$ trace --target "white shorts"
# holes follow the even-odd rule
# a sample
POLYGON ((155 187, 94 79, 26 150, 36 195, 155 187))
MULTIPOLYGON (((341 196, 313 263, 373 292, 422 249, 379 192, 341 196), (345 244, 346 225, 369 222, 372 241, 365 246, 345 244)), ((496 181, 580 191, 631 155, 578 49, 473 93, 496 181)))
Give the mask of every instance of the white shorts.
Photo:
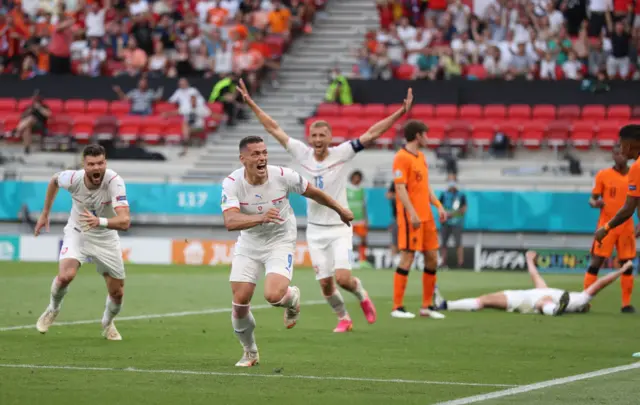
POLYGON ((570 296, 569 303, 566 309, 566 313, 578 313, 585 312, 586 309, 593 297, 585 292, 570 292, 569 294, 570 296))
POLYGON ((73 228, 65 227, 63 242, 59 255, 59 260, 71 258, 79 261, 81 265, 91 261, 95 262, 97 272, 102 275, 106 274, 116 279, 125 279, 125 272, 121 246, 118 238, 100 238, 88 236, 73 228))
POLYGON ((287 244, 288 245, 277 246, 265 251, 251 251, 235 248, 231 267, 230 282, 246 282, 256 284, 263 273, 268 274, 272 273, 279 274, 286 277, 291 281, 294 265, 295 245, 287 244))
POLYGON ((353 248, 353 232, 352 228, 346 225, 326 226, 322 226, 311 224, 307 225, 306 237, 310 256, 316 275, 316 280, 333 277, 336 269, 352 270, 353 248))

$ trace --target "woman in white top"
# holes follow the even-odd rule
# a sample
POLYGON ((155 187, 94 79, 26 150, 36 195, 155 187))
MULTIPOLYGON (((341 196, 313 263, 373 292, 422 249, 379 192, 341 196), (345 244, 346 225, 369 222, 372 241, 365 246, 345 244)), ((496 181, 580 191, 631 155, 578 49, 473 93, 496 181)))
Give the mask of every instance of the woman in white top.
POLYGON ((165 75, 168 62, 168 58, 164 51, 164 47, 162 41, 156 41, 154 47, 154 54, 149 58, 148 67, 149 75, 153 77, 162 77, 165 75))

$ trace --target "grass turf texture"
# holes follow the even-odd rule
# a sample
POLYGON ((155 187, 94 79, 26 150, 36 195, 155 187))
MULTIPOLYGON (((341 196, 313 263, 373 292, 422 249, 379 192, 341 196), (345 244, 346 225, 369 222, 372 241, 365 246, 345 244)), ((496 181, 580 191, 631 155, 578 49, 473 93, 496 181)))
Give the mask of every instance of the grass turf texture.
MULTIPOLYGON (((262 365, 247 370, 233 367, 243 352, 230 326, 228 268, 129 265, 124 307, 121 317, 214 309, 217 313, 115 322, 125 340, 111 343, 101 338, 99 323, 52 327, 47 335, 41 335, 33 328, 0 332, 0 390, 0 404, 240 404, 338 404, 432 404, 509 388, 468 384, 523 385, 633 363, 631 354, 640 349, 638 316, 619 314, 620 294, 617 282, 596 298, 590 314, 556 317, 510 314, 489 310, 478 313, 447 313, 447 319, 440 321, 425 319, 404 320, 390 318, 392 271, 357 271, 378 308, 378 323, 368 326, 354 297, 343 292, 355 325, 352 334, 332 334, 336 319, 327 304, 303 305, 300 323, 293 330, 284 330, 281 309, 255 309, 256 333, 262 365), (9 368, 10 364, 19 365, 95 367, 103 370, 73 369, 9 368), (158 370, 212 372, 207 374, 157 373, 158 370), (337 377, 386 380, 382 381, 331 379, 337 377), (464 383, 459 385, 424 383, 427 382, 464 383), (300 379, 293 376, 314 376, 318 379, 300 379), (415 380, 401 383, 392 379, 415 380)), ((57 264, 5 263, 0 264, 0 328, 34 324, 48 303, 49 289, 57 264)), ((636 404, 640 394, 640 369, 615 374, 486 401, 482 404, 636 404)), ((506 289, 532 287, 526 273, 477 273, 448 271, 439 274, 438 286, 449 300, 506 289)), ((106 291, 102 280, 90 265, 82 269, 65 299, 58 322, 99 319, 103 313, 106 291)), ((312 271, 298 268, 293 283, 301 288, 303 302, 323 300, 312 271)), ((417 311, 421 301, 420 273, 412 272, 405 301, 408 309, 417 311)), ((580 291, 582 280, 579 276, 544 275, 550 286, 580 291)), ((265 305, 260 284, 253 305, 265 305)))

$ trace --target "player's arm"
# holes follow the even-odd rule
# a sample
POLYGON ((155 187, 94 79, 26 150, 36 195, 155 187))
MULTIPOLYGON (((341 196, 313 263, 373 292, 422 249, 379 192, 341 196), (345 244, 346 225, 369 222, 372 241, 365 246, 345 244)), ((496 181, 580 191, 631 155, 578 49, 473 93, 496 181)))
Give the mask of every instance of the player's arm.
POLYGON ((225 228, 229 231, 239 231, 249 229, 261 225, 265 223, 283 221, 280 217, 277 209, 273 208, 267 211, 266 213, 258 215, 250 215, 241 213, 239 208, 232 207, 224 211, 223 214, 225 228))
POLYGON ((128 230, 131 224, 130 210, 129 206, 121 206, 115 208, 116 216, 108 219, 105 227, 109 229, 124 231, 128 230))
POLYGON ((447 213, 444 209, 442 204, 435 194, 431 188, 429 190, 429 196, 430 202, 432 206, 436 207, 439 215, 439 218, 441 222, 445 222, 447 218, 447 213))
POLYGON ((48 184, 43 207, 42 211, 34 229, 34 236, 38 236, 41 232, 44 227, 48 233, 49 229, 49 217, 52 207, 54 201, 57 195, 59 188, 58 180, 60 173, 55 173, 52 177, 48 184))
POLYGON ((85 212, 81 214, 81 220, 84 230, 96 228, 104 228, 121 231, 126 231, 130 228, 131 222, 130 210, 126 192, 126 187, 124 181, 119 175, 115 174, 112 178, 104 180, 108 182, 109 194, 111 198, 111 204, 116 214, 113 218, 98 217, 85 209, 85 212))
POLYGON ((589 200, 589 205, 593 208, 602 208, 604 205, 604 201, 602 197, 604 193, 604 182, 600 171, 595 177, 591 196, 589 200))
POLYGON ((407 184, 410 172, 411 162, 399 155, 396 155, 393 164, 393 168, 395 188, 395 193, 398 200, 400 201, 410 217, 411 224, 415 227, 419 227, 421 223, 421 219, 411 201, 408 193, 407 184))
POLYGON ((240 81, 238 90, 241 94, 245 102, 250 108, 263 126, 266 132, 267 132, 277 140, 282 146, 286 148, 289 141, 289 137, 274 119, 262 110, 252 99, 242 79, 240 81))
POLYGON ((343 207, 334 199, 326 193, 310 184, 307 184, 306 190, 301 194, 305 197, 311 199, 317 203, 321 205, 325 206, 331 209, 337 213, 340 217, 342 221, 348 225, 350 225, 350 223, 353 219, 353 215, 351 211, 347 208, 343 207))
POLYGON ((413 102, 412 88, 409 88, 406 99, 404 101, 402 107, 389 116, 371 126, 364 134, 359 137, 360 143, 365 146, 368 146, 385 133, 406 113, 410 110, 413 102))

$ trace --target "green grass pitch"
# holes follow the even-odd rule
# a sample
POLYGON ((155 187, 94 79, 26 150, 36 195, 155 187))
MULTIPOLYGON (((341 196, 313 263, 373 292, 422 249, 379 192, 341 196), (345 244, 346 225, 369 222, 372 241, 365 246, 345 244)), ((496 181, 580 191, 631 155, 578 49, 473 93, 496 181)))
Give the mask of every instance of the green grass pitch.
MULTIPOLYGON (((488 311, 477 313, 448 313, 445 320, 420 319, 408 320, 390 318, 392 271, 357 271, 378 308, 378 323, 368 326, 354 297, 343 292, 355 325, 352 334, 332 334, 336 319, 328 305, 324 304, 312 271, 297 268, 293 283, 301 288, 303 303, 300 323, 292 330, 284 329, 281 309, 267 308, 259 286, 254 300, 261 365, 247 370, 233 367, 243 353, 230 326, 228 268, 129 265, 124 307, 120 317, 140 317, 116 322, 124 339, 121 343, 103 340, 98 322, 55 326, 42 336, 32 326, 48 302, 49 288, 57 264, 5 263, 0 264, 0 405, 29 404, 245 404, 382 404, 435 404, 632 363, 631 353, 640 351, 640 317, 620 314, 620 294, 617 282, 595 299, 591 314, 548 317, 488 311), (175 316, 146 317, 171 313, 175 316)), ((637 405, 640 397, 640 367, 580 381, 565 383, 495 399, 451 403, 514 404, 521 405, 600 404, 637 405)), ((438 284, 446 298, 460 298, 506 289, 531 288, 527 274, 449 271, 440 273, 438 284)), ((106 292, 101 278, 89 264, 72 284, 57 322, 96 320, 102 316, 106 292)), ((421 301, 420 273, 411 273, 406 300, 407 308, 417 311, 421 301)), ((544 275, 550 286, 580 291, 582 278, 569 275, 544 275)))

